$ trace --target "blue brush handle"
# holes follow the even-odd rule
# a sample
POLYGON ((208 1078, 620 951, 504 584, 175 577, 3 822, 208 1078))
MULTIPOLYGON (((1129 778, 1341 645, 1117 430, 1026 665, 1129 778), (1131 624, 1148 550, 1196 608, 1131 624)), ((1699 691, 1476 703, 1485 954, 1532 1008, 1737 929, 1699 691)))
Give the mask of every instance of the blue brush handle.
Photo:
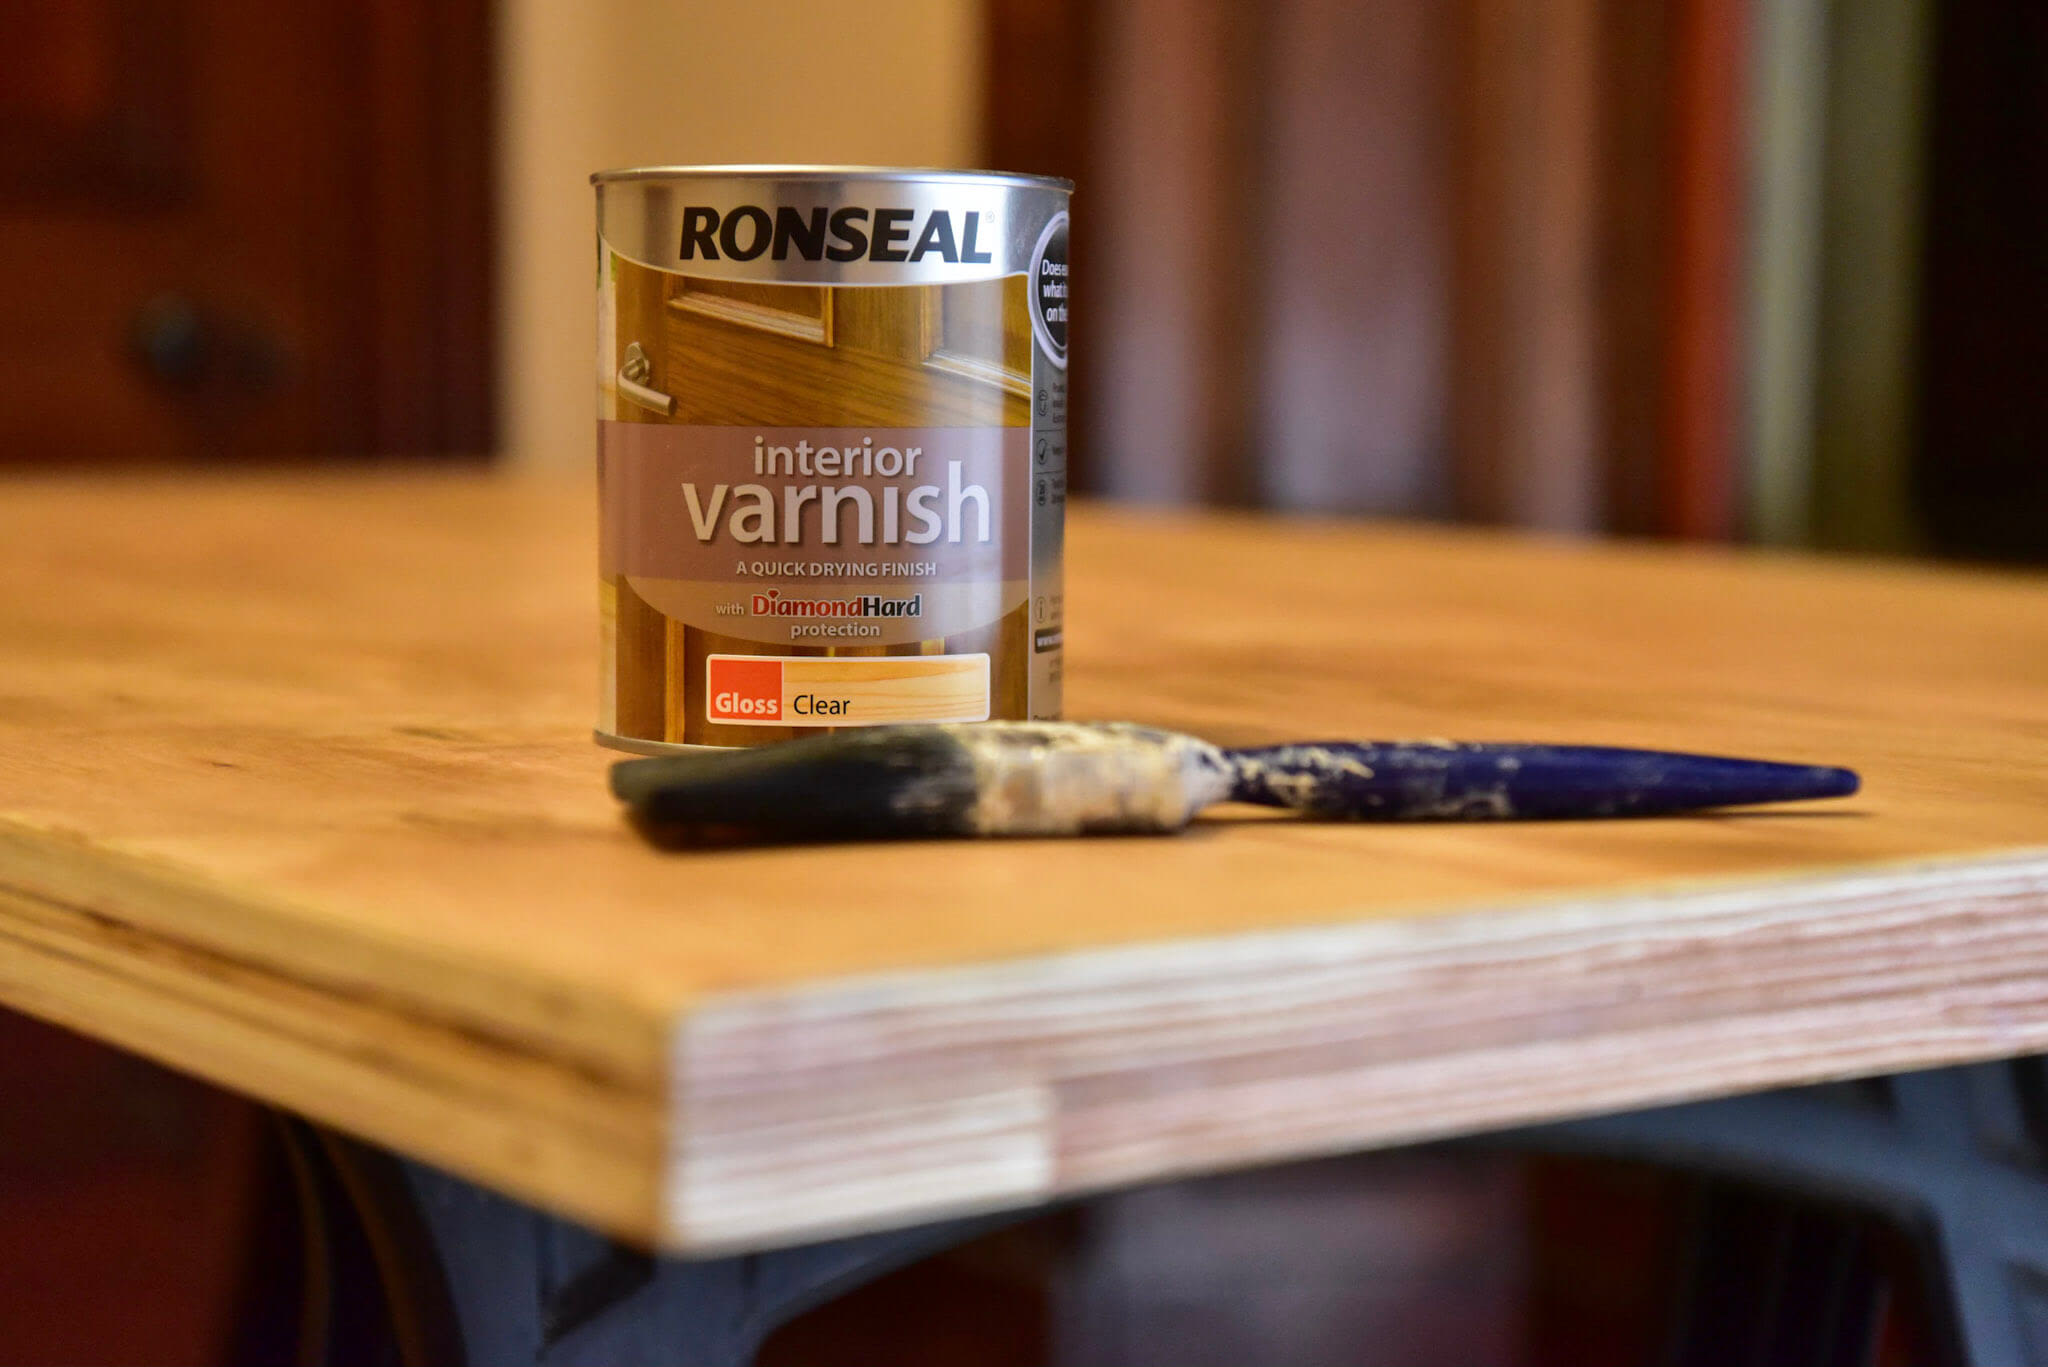
POLYGON ((1235 749, 1224 752, 1234 770, 1234 800, 1293 809, 1323 817, 1374 820, 1554 819, 1666 814, 1723 807, 1850 795, 1859 787, 1858 775, 1847 769, 1678 753, 1595 746, 1433 742, 1326 742, 1235 749))

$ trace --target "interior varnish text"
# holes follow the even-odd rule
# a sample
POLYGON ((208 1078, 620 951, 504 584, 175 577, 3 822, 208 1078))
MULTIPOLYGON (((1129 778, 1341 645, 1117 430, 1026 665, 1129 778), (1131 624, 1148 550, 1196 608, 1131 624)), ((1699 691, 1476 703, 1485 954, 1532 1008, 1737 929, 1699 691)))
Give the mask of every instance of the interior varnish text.
POLYGON ((903 722, 1054 718, 1060 714, 1067 386, 1068 183, 1006 174, 794 166, 637 169, 596 174, 598 219, 601 741, 630 750, 757 744, 832 728, 903 722))

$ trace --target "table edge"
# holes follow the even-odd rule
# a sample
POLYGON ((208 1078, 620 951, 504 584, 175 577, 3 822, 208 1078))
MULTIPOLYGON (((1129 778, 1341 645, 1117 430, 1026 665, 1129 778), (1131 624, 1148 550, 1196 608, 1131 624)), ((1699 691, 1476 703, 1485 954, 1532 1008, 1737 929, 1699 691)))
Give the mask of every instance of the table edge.
POLYGON ((998 962, 886 973, 706 998, 675 1021, 661 1227, 664 1246, 694 1253, 748 1250, 1049 1200, 1139 1182, 1764 1088, 2009 1056, 2048 1048, 2048 847, 1857 865, 1802 875, 1748 876, 1429 910, 1413 918, 1330 919, 1289 929, 1105 947, 998 962))

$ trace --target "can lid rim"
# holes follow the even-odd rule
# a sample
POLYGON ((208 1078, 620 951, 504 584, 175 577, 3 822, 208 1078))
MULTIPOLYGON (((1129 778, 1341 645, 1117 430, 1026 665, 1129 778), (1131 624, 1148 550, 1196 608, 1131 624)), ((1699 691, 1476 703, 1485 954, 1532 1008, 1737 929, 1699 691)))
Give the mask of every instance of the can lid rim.
POLYGON ((948 183, 997 183, 1072 192, 1075 183, 1068 178, 998 171, 949 168, 814 164, 707 164, 703 165, 657 165, 599 170, 588 177, 592 185, 643 180, 740 178, 798 180, 929 181, 948 183))

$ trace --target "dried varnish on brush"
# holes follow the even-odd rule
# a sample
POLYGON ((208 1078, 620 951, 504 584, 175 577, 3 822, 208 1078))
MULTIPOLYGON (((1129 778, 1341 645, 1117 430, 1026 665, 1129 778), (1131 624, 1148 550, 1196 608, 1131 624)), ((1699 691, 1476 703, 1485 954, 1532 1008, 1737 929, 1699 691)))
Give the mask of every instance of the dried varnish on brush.
POLYGON ((1219 749, 1191 736, 1133 726, 1019 722, 1006 725, 869 728, 742 752, 676 756, 618 764, 613 770, 613 791, 655 828, 748 830, 790 839, 847 839, 934 836, 1049 836, 1176 831, 1197 812, 1231 794, 1231 768, 1219 749))

